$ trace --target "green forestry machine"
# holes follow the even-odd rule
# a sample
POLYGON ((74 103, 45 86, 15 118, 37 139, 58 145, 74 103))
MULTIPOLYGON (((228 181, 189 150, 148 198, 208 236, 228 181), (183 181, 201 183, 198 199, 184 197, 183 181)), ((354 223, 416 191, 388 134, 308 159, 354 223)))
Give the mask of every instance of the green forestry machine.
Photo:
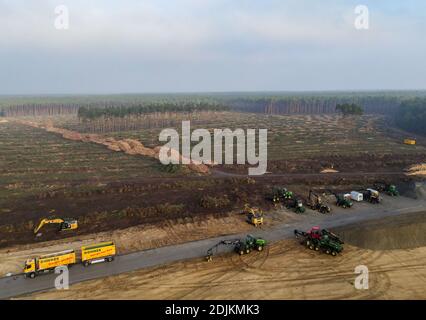
POLYGON ((336 200, 336 206, 342 207, 345 208, 350 208, 353 206, 353 202, 351 201, 350 194, 338 194, 331 190, 326 190, 326 194, 330 194, 335 196, 336 200))
POLYGON ((330 213, 331 211, 331 209, 327 204, 323 203, 323 201, 321 197, 310 189, 307 204, 307 206, 314 210, 318 211, 323 214, 330 213))
POLYGON ((206 256, 206 261, 211 261, 214 253, 217 253, 219 246, 233 246, 233 250, 240 255, 249 254, 252 250, 262 251, 267 244, 266 240, 261 238, 257 238, 251 235, 247 235, 245 239, 222 240, 212 247, 208 249, 206 256))
POLYGON ((282 202, 288 209, 292 208, 294 212, 299 213, 304 213, 306 209, 305 208, 301 199, 295 197, 293 192, 288 190, 286 189, 288 188, 280 187, 274 187, 271 194, 266 198, 270 200, 276 205, 282 202))
POLYGON ((297 239, 299 239, 301 244, 304 245, 311 250, 322 251, 333 256, 336 256, 343 251, 343 245, 344 243, 338 236, 326 229, 321 229, 317 226, 311 228, 308 232, 298 231, 300 230, 294 230, 294 233, 297 239))
POLYGON ((286 207, 290 209, 291 208, 296 213, 304 213, 306 210, 301 199, 295 198, 294 198, 286 201, 285 200, 286 206, 286 207))

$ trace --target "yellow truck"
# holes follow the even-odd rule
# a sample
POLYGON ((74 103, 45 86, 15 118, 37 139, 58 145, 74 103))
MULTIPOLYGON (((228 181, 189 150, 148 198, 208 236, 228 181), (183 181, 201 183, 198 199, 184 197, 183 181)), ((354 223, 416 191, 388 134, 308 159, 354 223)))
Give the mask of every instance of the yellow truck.
MULTIPOLYGON (((70 266, 77 263, 76 254, 75 250, 67 250, 61 252, 49 254, 29 259, 25 262, 24 273, 26 277, 34 278, 37 274, 53 271, 56 267, 63 266, 70 266)), ((92 264, 106 261, 111 262, 116 254, 116 245, 112 242, 105 242, 81 247, 81 263, 85 266, 92 264)))
POLYGON ((51 271, 60 266, 66 266, 71 265, 76 263, 76 255, 74 250, 67 250, 61 252, 49 254, 29 259, 25 262, 24 273, 26 277, 34 278, 38 274, 51 271))
POLYGON ((416 145, 416 140, 414 139, 404 139, 404 144, 411 145, 416 145))
POLYGON ((85 267, 91 264, 107 261, 107 262, 111 262, 116 254, 116 245, 112 242, 103 242, 95 245, 83 246, 81 249, 81 261, 85 267))

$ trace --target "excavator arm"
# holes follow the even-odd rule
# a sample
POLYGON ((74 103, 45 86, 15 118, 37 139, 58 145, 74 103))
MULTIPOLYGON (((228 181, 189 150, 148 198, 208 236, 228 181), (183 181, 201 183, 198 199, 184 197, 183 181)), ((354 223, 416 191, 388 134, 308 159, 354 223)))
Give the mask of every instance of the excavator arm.
POLYGON ((60 230, 73 230, 78 228, 78 225, 77 220, 73 219, 69 219, 65 220, 61 218, 55 218, 47 219, 49 218, 45 218, 40 221, 40 222, 38 226, 34 229, 34 234, 37 234, 44 225, 49 224, 59 224, 60 226, 60 230))
POLYGON ((214 253, 215 248, 217 252, 218 247, 223 245, 226 246, 231 245, 235 247, 237 245, 242 241, 239 239, 234 239, 232 240, 223 240, 213 246, 207 250, 207 252, 206 257, 207 261, 211 261, 214 253))

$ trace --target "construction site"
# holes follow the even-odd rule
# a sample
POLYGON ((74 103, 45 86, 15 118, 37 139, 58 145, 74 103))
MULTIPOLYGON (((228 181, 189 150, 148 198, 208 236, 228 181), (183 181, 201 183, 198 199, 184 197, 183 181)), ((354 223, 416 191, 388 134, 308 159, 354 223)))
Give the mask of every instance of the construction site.
MULTIPOLYGON (((334 0, 324 3, 311 0, 207 1, 89 1, 17 0, 0 2, 0 300, 151 300, 135 302, 136 314, 152 314, 159 319, 193 317, 214 319, 243 317, 272 318, 266 315, 289 310, 285 300, 426 300, 426 63, 425 54, 426 6, 421 0, 403 2, 366 0, 363 4, 334 0), (224 313, 207 312, 220 306, 224 313)), ((99 317, 112 306, 89 308, 99 317)), ((45 310, 12 306, 12 314, 19 310, 45 310)), ((58 315, 66 309, 80 310, 78 306, 61 306, 58 315)), ((334 303, 319 310, 334 309, 334 303)), ((131 310, 121 306, 115 310, 131 310)))
MULTIPOLYGON (((399 284, 390 281, 386 263, 401 264, 396 279, 407 277, 416 285, 424 276, 424 237, 419 228, 424 227, 426 146, 420 136, 414 144, 406 143, 403 132, 395 127, 385 125, 386 117, 369 113, 349 120, 338 115, 260 115, 250 113, 220 111, 197 116, 196 127, 219 128, 220 118, 226 117, 230 128, 251 127, 268 128, 268 172, 260 176, 248 176, 245 165, 218 165, 193 163, 171 167, 162 165, 158 159, 159 145, 154 142, 161 126, 155 125, 153 130, 122 131, 103 133, 86 133, 75 115, 4 117, 0 124, 2 169, 0 264, 0 291, 16 285, 16 291, 4 292, 2 298, 89 298, 81 292, 92 292, 91 287, 110 286, 112 298, 147 298, 143 289, 165 282, 149 298, 168 299, 240 297, 251 283, 263 292, 262 297, 274 299, 404 298, 408 291, 388 293, 385 289, 399 284), (69 291, 62 293, 48 290, 54 268, 65 265, 83 265, 89 269, 71 269, 79 275, 69 291), (374 270, 371 280, 378 288, 366 294, 350 287, 353 283, 354 261, 358 256, 360 265, 369 263, 374 270), (110 262, 114 265, 134 254, 141 255, 140 260, 124 263, 119 274, 109 271, 108 263, 90 267, 91 262, 110 262), (84 258, 85 248, 101 247, 111 242, 113 249, 90 260, 84 258), (145 264, 143 255, 155 249, 164 249, 165 255, 145 264), (336 292, 326 297, 319 291, 307 292, 306 285, 327 285, 323 290, 336 292), (314 270, 306 267, 311 259, 330 268, 314 270), (133 290, 119 290, 128 287, 128 281, 139 285, 133 290), (240 281, 246 283, 234 292, 232 284, 240 281), (108 278, 78 283, 80 279, 108 278), (407 250, 417 256, 407 260, 407 250), (188 277, 181 286, 177 281, 182 278, 188 277), (170 268, 178 270, 179 274, 169 273, 170 268), (281 284, 285 289, 271 290, 281 284), (393 232, 399 234, 394 238, 388 235, 393 232), (83 275, 90 269, 90 278, 83 275), (296 270, 306 270, 303 276, 296 270)), ((108 298, 100 288, 90 298, 108 298)), ((417 298, 424 298, 426 293, 417 287, 417 298)), ((256 297, 243 295, 248 300, 256 297)))

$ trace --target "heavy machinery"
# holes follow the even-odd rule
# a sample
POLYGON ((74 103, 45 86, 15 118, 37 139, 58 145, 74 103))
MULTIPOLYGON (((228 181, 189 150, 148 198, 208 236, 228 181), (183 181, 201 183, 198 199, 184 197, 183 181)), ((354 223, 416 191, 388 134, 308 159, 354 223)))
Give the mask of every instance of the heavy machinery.
POLYGON ((331 209, 327 204, 323 203, 323 201, 321 197, 310 189, 307 204, 307 206, 314 210, 318 211, 323 214, 331 212, 331 209))
POLYGON ((105 243, 94 244, 96 245, 83 246, 81 249, 81 261, 85 267, 89 265, 105 261, 109 262, 113 261, 114 257, 116 254, 116 245, 112 242, 103 242, 105 243))
POLYGON ((247 235, 245 239, 241 240, 242 239, 223 240, 218 243, 212 247, 208 249, 206 256, 206 261, 211 261, 214 253, 217 252, 220 246, 233 246, 234 251, 241 255, 248 254, 253 250, 262 251, 267 244, 266 240, 261 238, 257 238, 251 235, 247 235))
MULTIPOLYGON (((77 256, 75 250, 68 250, 60 252, 54 253, 32 258, 26 260, 23 272, 24 272, 25 277, 33 278, 39 274, 51 272, 57 267, 64 266, 70 266, 77 263, 77 256)), ((81 262, 84 266, 105 261, 109 262, 113 261, 114 257, 116 254, 116 248, 114 242, 107 242, 81 247, 81 262)))
POLYGON ((59 226, 59 231, 74 230, 78 228, 78 223, 76 219, 70 218, 43 218, 38 225, 34 230, 34 234, 37 234, 38 232, 44 225, 49 224, 58 224, 59 226))
POLYGON ((302 200, 297 198, 292 198, 294 199, 289 199, 285 201, 286 207, 289 208, 294 209, 292 210, 296 213, 304 213, 306 209, 305 208, 302 200))
POLYGON ((255 207, 251 207, 247 204, 245 204, 244 208, 244 212, 247 216, 247 220, 248 222, 256 227, 263 225, 263 213, 261 209, 255 207))
POLYGON ((274 196, 278 196, 280 200, 285 199, 289 199, 293 198, 293 192, 288 190, 284 187, 274 187, 273 190, 273 194, 274 196))
POLYGON ((295 237, 301 240, 300 243, 304 245, 311 250, 319 251, 320 250, 324 252, 333 256, 337 256, 337 254, 342 252, 344 243, 338 236, 326 229, 321 229, 317 226, 311 228, 308 232, 298 231, 300 230, 294 230, 295 237))
POLYGON ((37 274, 49 272, 60 266, 67 266, 76 263, 76 254, 74 250, 68 250, 60 252, 49 254, 34 258, 28 259, 26 260, 24 269, 24 273, 26 277, 34 278, 37 274))
POLYGON ((353 206, 353 202, 351 201, 349 197, 348 197, 343 194, 334 194, 336 198, 336 205, 345 208, 350 208, 353 206))
POLYGON ((378 183, 375 185, 375 189, 379 191, 384 192, 388 195, 391 196, 399 196, 399 192, 396 187, 396 186, 392 184, 382 183, 378 183))
POLYGON ((364 201, 367 201, 371 203, 377 204, 381 202, 381 200, 380 195, 378 191, 370 188, 367 189, 363 191, 362 192, 364 201))

